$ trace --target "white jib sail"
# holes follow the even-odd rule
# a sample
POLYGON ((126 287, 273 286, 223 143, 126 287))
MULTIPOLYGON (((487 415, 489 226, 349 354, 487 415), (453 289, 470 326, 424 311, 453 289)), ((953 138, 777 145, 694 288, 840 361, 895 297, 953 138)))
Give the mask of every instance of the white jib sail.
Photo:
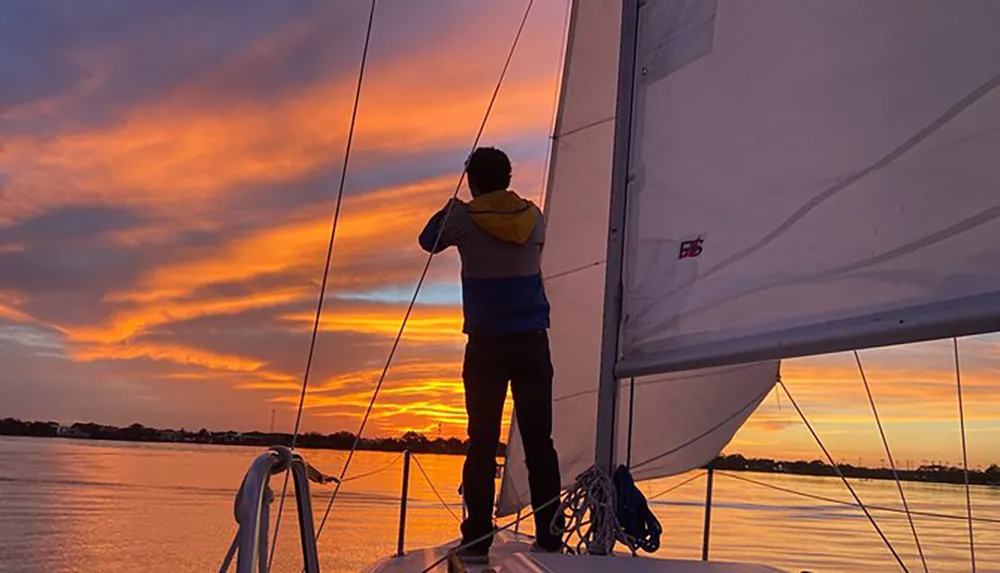
MULTIPOLYGON (((593 464, 600 353, 612 151, 614 134, 621 5, 618 1, 574 2, 550 174, 550 184, 545 206, 548 220, 547 241, 543 255, 546 288, 552 307, 551 347, 554 366, 554 434, 564 486, 571 484, 576 475, 593 464)), ((683 472, 703 465, 716 456, 768 392, 777 377, 777 361, 740 367, 646 377, 636 380, 632 446, 633 474, 641 480, 683 472)), ((516 423, 512 423, 505 471, 498 503, 498 515, 508 515, 529 503, 526 466, 516 423)), ((618 460, 625 462, 628 412, 627 397, 620 401, 618 460)))

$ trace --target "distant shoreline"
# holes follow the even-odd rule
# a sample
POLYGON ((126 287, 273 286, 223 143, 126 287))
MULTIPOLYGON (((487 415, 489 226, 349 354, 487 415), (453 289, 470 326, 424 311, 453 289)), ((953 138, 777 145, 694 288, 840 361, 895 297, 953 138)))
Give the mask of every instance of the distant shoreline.
MULTIPOLYGON (((150 428, 137 423, 124 428, 88 422, 84 423, 78 422, 65 426, 52 422, 23 421, 12 418, 0 419, 0 435, 30 437, 79 439, 155 443, 183 443, 213 445, 233 445, 254 446, 264 448, 275 445, 291 445, 292 434, 278 432, 262 432, 210 431, 203 428, 197 431, 150 428)), ((400 437, 364 438, 358 440, 357 449, 367 451, 379 451, 400 452, 406 450, 416 453, 454 455, 464 455, 467 441, 456 438, 442 438, 430 439, 416 432, 407 432, 400 437)), ((300 434, 296 440, 296 446, 312 449, 351 450, 356 440, 355 434, 343 431, 326 435, 315 432, 300 434)), ((498 457, 506 454, 506 445, 502 443, 498 449, 498 457)))
MULTIPOLYGON (((746 458, 739 454, 719 456, 708 465, 713 469, 731 471, 744 471, 760 473, 773 473, 825 477, 837 477, 837 469, 847 478, 895 481, 897 475, 900 481, 965 485, 965 473, 962 468, 934 464, 922 465, 915 469, 896 468, 895 475, 891 468, 871 468, 846 464, 838 464, 837 468, 819 460, 806 461, 779 461, 762 458, 746 458)), ((970 485, 1000 486, 1000 467, 994 464, 985 470, 969 469, 968 480, 970 485)))
MULTIPOLYGON (((7 418, 0 420, 0 436, 81 439, 149 443, 182 443, 213 445, 236 445, 262 447, 290 444, 292 436, 286 433, 253 431, 247 432, 198 430, 194 431, 149 428, 136 423, 124 428, 93 423, 75 423, 67 427, 54 422, 36 422, 7 418)), ((784 461, 761 458, 747 458, 739 454, 719 456, 707 466, 717 470, 827 477, 837 477, 837 468, 845 477, 858 479, 895 480, 891 468, 871 468, 840 463, 836 468, 822 461, 784 461)), ((399 437, 360 438, 357 449, 367 451, 400 452, 406 450, 419 454, 464 455, 467 441, 452 437, 431 439, 416 432, 408 432, 399 437)), ((965 484, 965 473, 961 468, 931 464, 912 469, 897 469, 896 474, 901 481, 930 483, 965 484)), ((297 437, 297 446, 310 449, 351 450, 356 438, 352 432, 340 432, 326 435, 310 431, 297 437)), ((985 470, 969 469, 968 478, 970 485, 1000 486, 1000 467, 994 464, 985 470)), ((496 456, 505 457, 506 444, 501 443, 496 456)))

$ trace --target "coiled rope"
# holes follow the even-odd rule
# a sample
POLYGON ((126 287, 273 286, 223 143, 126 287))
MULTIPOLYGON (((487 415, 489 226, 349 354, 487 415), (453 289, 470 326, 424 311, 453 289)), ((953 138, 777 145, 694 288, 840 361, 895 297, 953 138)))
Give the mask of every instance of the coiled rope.
POLYGON ((577 476, 574 485, 569 489, 559 505, 551 529, 552 533, 562 536, 564 546, 569 553, 609 555, 618 541, 625 544, 634 555, 635 549, 621 527, 616 516, 616 497, 615 484, 605 471, 596 466, 592 466, 577 476), (565 520, 563 524, 557 523, 560 516, 565 520))

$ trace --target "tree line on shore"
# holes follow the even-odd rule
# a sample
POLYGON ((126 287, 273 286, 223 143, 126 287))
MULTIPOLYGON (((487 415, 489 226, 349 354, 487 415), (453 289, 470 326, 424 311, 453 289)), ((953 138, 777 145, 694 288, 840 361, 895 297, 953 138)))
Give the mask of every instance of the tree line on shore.
MULTIPOLYGON (((818 476, 837 476, 837 470, 847 478, 895 480, 893 468, 871 468, 842 463, 835 467, 819 460, 805 461, 779 461, 763 458, 747 458, 739 454, 718 456, 709 466, 719 470, 742 471, 818 476)), ((965 484, 965 473, 963 468, 937 464, 925 464, 913 469, 896 468, 895 473, 902 481, 920 481, 938 483, 965 484)), ((1000 467, 994 464, 983 470, 969 469, 968 474, 969 483, 977 485, 1000 485, 1000 467)))
MULTIPOLYGON (((251 431, 247 432, 227 431, 211 431, 203 428, 197 431, 152 428, 136 423, 126 427, 120 427, 89 422, 77 422, 67 426, 52 422, 23 421, 12 418, 0 419, 0 435, 124 441, 238 445, 265 447, 275 445, 291 445, 292 435, 288 433, 251 431)), ((358 444, 359 450, 397 452, 408 450, 417 453, 450 454, 457 455, 464 454, 467 442, 454 437, 430 439, 419 433, 410 431, 398 437, 387 437, 361 438, 358 444)), ((355 433, 342 431, 330 434, 310 432, 299 435, 296 441, 297 447, 321 449, 350 450, 355 441, 355 433)), ((505 445, 501 444, 497 455, 505 455, 505 445)))
MULTIPOLYGON (((262 432, 210 431, 203 428, 197 431, 150 428, 137 423, 125 427, 77 422, 67 426, 52 422, 24 421, 12 418, 0 419, 0 435, 125 441, 239 445, 263 447, 274 445, 291 445, 292 434, 276 432, 262 432)), ((836 467, 818 460, 806 461, 782 461, 763 458, 747 458, 739 454, 718 456, 708 467, 719 470, 742 471, 818 476, 836 476, 838 471, 848 478, 894 480, 893 470, 889 468, 870 468, 841 463, 836 467)), ((409 431, 398 437, 360 438, 357 449, 371 451, 386 451, 461 455, 466 451, 467 441, 452 437, 430 439, 420 433, 409 431)), ((938 464, 925 464, 913 469, 897 469, 896 474, 901 480, 961 484, 965 484, 965 473, 962 468, 938 464)), ((348 450, 354 445, 356 435, 350 432, 342 431, 330 434, 311 432, 300 435, 295 443, 302 448, 348 450)), ((984 470, 972 469, 968 471, 969 484, 1000 486, 1000 467, 994 464, 984 470)), ((507 445, 501 443, 498 448, 497 457, 504 457, 507 445)))

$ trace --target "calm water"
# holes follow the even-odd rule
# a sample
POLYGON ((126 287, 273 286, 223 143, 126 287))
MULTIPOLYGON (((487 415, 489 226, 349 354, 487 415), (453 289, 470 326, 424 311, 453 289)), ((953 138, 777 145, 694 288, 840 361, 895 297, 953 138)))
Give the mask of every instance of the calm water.
MULTIPOLYGON (((150 445, 26 438, 0 438, 0 570, 22 572, 196 572, 217 570, 235 528, 232 515, 233 495, 247 466, 259 450, 253 448, 155 444, 150 445)), ((713 559, 761 562, 795 571, 896 571, 900 570, 859 510, 803 498, 716 475, 711 547, 713 559)), ((321 562, 325 572, 354 571, 393 551, 396 542, 401 463, 383 472, 345 484, 320 541, 321 562)), ((665 528, 662 556, 699 558, 705 481, 700 478, 654 501, 654 508, 665 528)), ((969 572, 966 522, 917 516, 916 524, 931 572, 969 572)), ((440 504, 415 466, 411 478, 411 501, 407 529, 408 548, 440 543, 455 537, 456 521, 440 504)), ((913 510, 963 515, 964 489, 952 485, 904 484, 913 510)), ((461 460, 458 456, 418 456, 440 493, 460 512, 456 491, 461 460)), ((837 480, 791 476, 735 474, 790 489, 846 500, 850 497, 837 480)), ((922 571, 905 517, 876 511, 876 517, 912 571, 922 571)), ((978 571, 1000 571, 1000 529, 995 523, 978 523, 976 533, 978 571)), ((293 510, 286 512, 274 570, 295 572, 299 557, 293 510)), ((896 507, 900 505, 892 482, 857 482, 858 493, 866 503, 896 507)), ((1000 519, 1000 490, 973 488, 974 513, 985 518, 1000 519)), ((363 452, 356 456, 351 474, 358 475, 390 464, 399 455, 363 452)), ((343 452, 309 451, 306 458, 329 473, 336 473, 344 457, 343 452)), ((641 484, 647 495, 656 494, 684 480, 685 476, 641 484)), ((330 491, 316 487, 313 491, 317 513, 324 507, 330 491)))

